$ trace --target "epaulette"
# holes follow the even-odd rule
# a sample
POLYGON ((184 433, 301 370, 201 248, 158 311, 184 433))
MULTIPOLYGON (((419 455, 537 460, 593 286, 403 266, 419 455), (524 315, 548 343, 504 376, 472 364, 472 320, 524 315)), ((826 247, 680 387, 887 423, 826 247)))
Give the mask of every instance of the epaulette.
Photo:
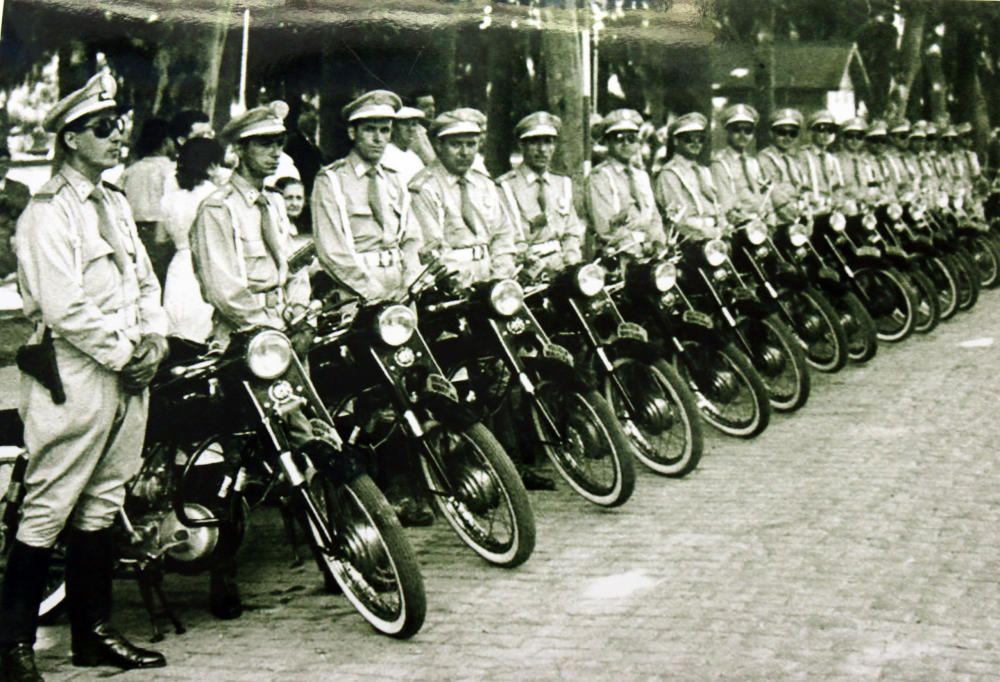
POLYGON ((39 190, 33 195, 32 199, 45 200, 50 200, 56 196, 62 189, 68 185, 68 182, 61 173, 57 174, 41 186, 39 190))
POLYGON ((411 192, 420 192, 428 183, 433 176, 429 169, 425 168, 415 174, 408 185, 408 190, 411 192))
POLYGON ((104 187, 113 191, 115 191, 124 195, 125 194, 124 189, 116 184, 106 180, 102 180, 101 182, 104 187))
POLYGON ((491 181, 494 179, 487 173, 485 173, 481 170, 474 166, 469 169, 468 173, 469 172, 474 172, 481 176, 485 177, 491 181))
POLYGON ((331 171, 339 170, 347 165, 347 157, 344 157, 324 166, 320 170, 320 172, 331 171))
POLYGON ((517 174, 515 170, 511 170, 496 178, 496 183, 500 184, 506 181, 513 179, 517 174))
POLYGON ((556 177, 573 177, 569 174, 564 172, 551 171, 550 169, 549 174, 556 177))
POLYGON ((209 206, 222 208, 226 199, 234 191, 233 187, 227 184, 219 188, 206 197, 201 203, 201 207, 209 207, 209 206))

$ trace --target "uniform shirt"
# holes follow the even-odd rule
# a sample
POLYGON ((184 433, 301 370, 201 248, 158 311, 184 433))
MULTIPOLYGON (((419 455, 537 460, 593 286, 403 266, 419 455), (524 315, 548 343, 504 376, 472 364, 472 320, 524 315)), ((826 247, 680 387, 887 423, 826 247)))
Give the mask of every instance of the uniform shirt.
POLYGON ((719 199, 710 170, 702 164, 677 154, 664 167, 656 177, 655 191, 657 200, 664 213, 673 213, 683 210, 678 226, 682 234, 689 235, 699 239, 717 236, 719 224, 719 199))
POLYGON ((572 181, 569 177, 549 172, 540 175, 524 163, 517 168, 500 177, 497 181, 509 209, 511 218, 516 230, 519 245, 525 248, 557 240, 562 251, 562 262, 566 265, 578 262, 582 259, 581 250, 585 229, 575 210, 572 181), (543 214, 545 218, 545 226, 535 229, 531 222, 543 214))
POLYGON ((138 222, 158 222, 162 220, 161 201, 165 192, 177 188, 175 176, 176 168, 174 161, 164 156, 149 156, 139 160, 125 169, 121 177, 121 183, 133 212, 134 219, 138 222))
POLYGON ((422 253, 446 253, 450 250, 479 246, 488 246, 490 266, 488 275, 483 268, 462 268, 468 271, 476 270, 478 275, 499 277, 509 276, 514 272, 515 232, 502 202, 498 189, 490 177, 472 168, 466 174, 469 195, 474 208, 471 227, 463 220, 460 178, 447 170, 440 161, 436 160, 413 178, 409 186, 412 197, 412 210, 421 228, 423 241, 422 253))
POLYGON ((119 270, 112 245, 102 237, 99 225, 97 202, 90 200, 95 185, 75 169, 64 165, 57 174, 40 188, 18 220, 16 236, 19 282, 26 316, 33 321, 48 326, 54 334, 109 369, 119 372, 130 359, 136 342, 146 333, 167 334, 167 319, 160 302, 161 290, 137 231, 128 202, 121 190, 102 182, 103 206, 111 230, 126 255, 123 270, 119 270))
POLYGON ((317 256, 321 264, 332 276, 366 298, 381 298, 411 281, 420 272, 419 251, 421 242, 420 231, 410 207, 410 198, 401 173, 385 158, 377 165, 385 206, 383 213, 384 224, 380 225, 373 213, 369 193, 372 180, 367 174, 372 166, 353 151, 348 156, 322 169, 316 178, 311 200, 313 227, 317 256))
POLYGON ((261 191, 235 172, 229 181, 202 202, 190 233, 190 241, 194 266, 204 297, 216 310, 216 336, 225 338, 229 331, 258 326, 284 327, 282 297, 289 306, 308 306, 309 288, 305 270, 288 279, 286 259, 292 253, 291 230, 280 195, 269 190, 263 192, 269 227, 265 235, 261 207, 257 204, 261 191))
POLYGON ((774 183, 771 198, 772 204, 781 222, 788 222, 794 219, 798 210, 794 203, 802 193, 810 189, 807 177, 794 153, 784 153, 772 145, 759 152, 757 157, 764 177, 774 183))
POLYGON ((873 185, 881 183, 882 175, 877 167, 878 161, 865 151, 851 152, 843 148, 837 155, 844 182, 844 189, 848 197, 856 201, 868 201, 873 193, 873 185))
POLYGON ((768 206, 761 207, 761 200, 763 196, 762 188, 765 182, 760 165, 755 156, 745 153, 741 153, 731 147, 714 152, 712 157, 711 170, 714 184, 720 195, 720 200, 724 210, 739 209, 746 213, 759 213, 767 210, 768 206))
POLYGON ((810 188, 814 197, 818 198, 831 195, 844 185, 844 180, 842 170, 836 156, 828 151, 816 145, 806 145, 800 149, 799 156, 800 165, 807 177, 806 183, 810 188))
POLYGON ((418 154, 412 150, 403 150, 391 142, 387 145, 382 159, 382 163, 396 170, 401 178, 404 187, 409 184, 410 180, 421 170, 426 166, 418 154))
MULTIPOLYGON (((629 242, 637 242, 640 236, 644 242, 666 242, 666 237, 649 176, 645 171, 612 158, 608 158, 593 169, 587 180, 586 197, 591 223, 599 240, 615 248, 629 242), (624 224, 612 227, 612 220, 623 214, 627 217, 624 224)), ((628 249, 635 253, 641 248, 638 243, 628 249)))

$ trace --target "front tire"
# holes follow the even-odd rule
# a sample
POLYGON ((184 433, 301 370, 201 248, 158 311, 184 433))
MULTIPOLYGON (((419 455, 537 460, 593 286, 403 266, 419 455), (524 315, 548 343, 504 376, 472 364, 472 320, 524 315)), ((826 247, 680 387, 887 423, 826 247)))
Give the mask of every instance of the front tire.
POLYGON ((913 333, 917 305, 913 291, 901 274, 892 268, 867 268, 857 272, 855 280, 863 294, 862 298, 876 326, 878 340, 886 342, 900 342, 913 333))
POLYGON ((805 356, 799 343, 791 329, 773 313, 752 324, 758 325, 756 337, 751 331, 751 343, 754 349, 753 362, 766 387, 770 404, 773 409, 780 412, 790 412, 799 409, 806 404, 810 393, 811 381, 805 356))
POLYGON ((534 549, 536 533, 534 515, 523 483, 508 455, 490 431, 479 422, 460 432, 448 430, 438 422, 427 427, 424 441, 434 453, 434 460, 425 452, 420 458, 421 467, 435 506, 464 543, 489 563, 506 568, 518 566, 528 559, 534 549))
POLYGON ((840 322, 840 317, 830 302, 820 292, 808 286, 801 291, 791 294, 789 300, 793 307, 794 330, 804 345, 805 358, 808 364, 819 371, 829 373, 838 371, 846 365, 848 358, 848 344, 846 332, 840 322))
POLYGON ((695 398, 675 369, 661 359, 650 364, 634 358, 620 357, 614 361, 614 371, 638 408, 640 414, 630 415, 612 377, 605 376, 603 382, 604 394, 633 446, 633 452, 642 464, 656 473, 670 477, 683 477, 697 467, 703 451, 703 434, 695 398))
POLYGON ((596 391, 578 392, 556 382, 543 381, 536 386, 535 400, 529 402, 530 419, 537 440, 560 474, 574 491, 593 504, 604 507, 615 507, 624 504, 634 492, 635 474, 631 447, 619 423, 607 403, 596 391), (543 408, 552 419, 559 432, 552 434, 541 412, 543 408))
POLYGON ((841 324, 847 336, 848 355, 853 362, 866 362, 876 355, 878 348, 877 332, 874 320, 856 295, 849 291, 831 300, 838 313, 841 324))
POLYGON ((958 312, 958 288, 953 265, 946 260, 938 256, 931 256, 922 263, 922 269, 933 284, 937 292, 940 318, 943 322, 951 318, 958 312))
POLYGON ((676 356, 679 372, 688 381, 696 398, 699 410, 704 420, 727 435, 742 438, 751 438, 763 432, 768 425, 771 411, 766 389, 761 379, 744 353, 731 344, 715 348, 687 339, 683 343, 684 351, 676 356))
POLYGON ((925 334, 934 330, 940 322, 940 313, 937 290, 932 281, 920 270, 913 269, 904 273, 911 285, 916 296, 917 303, 914 329, 916 333, 925 334))

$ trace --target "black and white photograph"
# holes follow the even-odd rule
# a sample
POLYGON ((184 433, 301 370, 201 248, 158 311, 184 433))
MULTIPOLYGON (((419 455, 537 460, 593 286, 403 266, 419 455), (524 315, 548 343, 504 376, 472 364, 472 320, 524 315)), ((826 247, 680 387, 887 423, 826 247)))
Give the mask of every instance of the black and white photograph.
POLYGON ((1000 98, 1000 1, 985 0, 0 0, 0 682, 80 682, 97 679, 235 682, 319 681, 994 680, 1000 678, 1000 98))

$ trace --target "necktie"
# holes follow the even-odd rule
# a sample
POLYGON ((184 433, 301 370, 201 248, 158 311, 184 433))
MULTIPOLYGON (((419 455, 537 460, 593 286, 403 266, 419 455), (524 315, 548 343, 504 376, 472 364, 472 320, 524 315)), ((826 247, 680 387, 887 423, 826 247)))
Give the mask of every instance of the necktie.
POLYGON ((276 225, 272 219, 267 200, 264 194, 260 193, 254 203, 259 208, 261 217, 261 234, 266 247, 272 258, 278 273, 279 285, 284 285, 287 279, 287 264, 283 246, 283 241, 276 225))
POLYGON ((469 182, 467 177, 463 175, 459 177, 458 183, 460 187, 461 197, 461 214, 464 222, 469 230, 475 234, 478 233, 476 215, 475 209, 469 189, 469 182))
POLYGON ((758 187, 755 179, 749 167, 749 161, 748 157, 745 153, 741 153, 740 156, 744 176, 748 186, 751 191, 756 194, 758 191, 758 187))
POLYGON ((537 197, 539 210, 542 215, 546 215, 546 205, 547 205, 545 193, 546 185, 546 179, 544 175, 539 175, 537 179, 538 191, 537 197))
POLYGON ((380 227, 385 227, 385 214, 384 195, 380 176, 377 166, 371 166, 366 173, 369 179, 368 184, 368 201, 374 218, 380 227))
POLYGON ((124 274, 129 257, 122 242, 122 235, 108 213, 105 191, 100 186, 96 186, 89 196, 89 200, 94 202, 98 218, 98 229, 102 239, 109 244, 113 251, 113 258, 119 271, 124 274))
POLYGON ((857 155, 851 154, 850 156, 853 168, 853 175, 857 186, 862 187, 867 184, 863 180, 860 173, 859 168, 859 159, 857 155))

